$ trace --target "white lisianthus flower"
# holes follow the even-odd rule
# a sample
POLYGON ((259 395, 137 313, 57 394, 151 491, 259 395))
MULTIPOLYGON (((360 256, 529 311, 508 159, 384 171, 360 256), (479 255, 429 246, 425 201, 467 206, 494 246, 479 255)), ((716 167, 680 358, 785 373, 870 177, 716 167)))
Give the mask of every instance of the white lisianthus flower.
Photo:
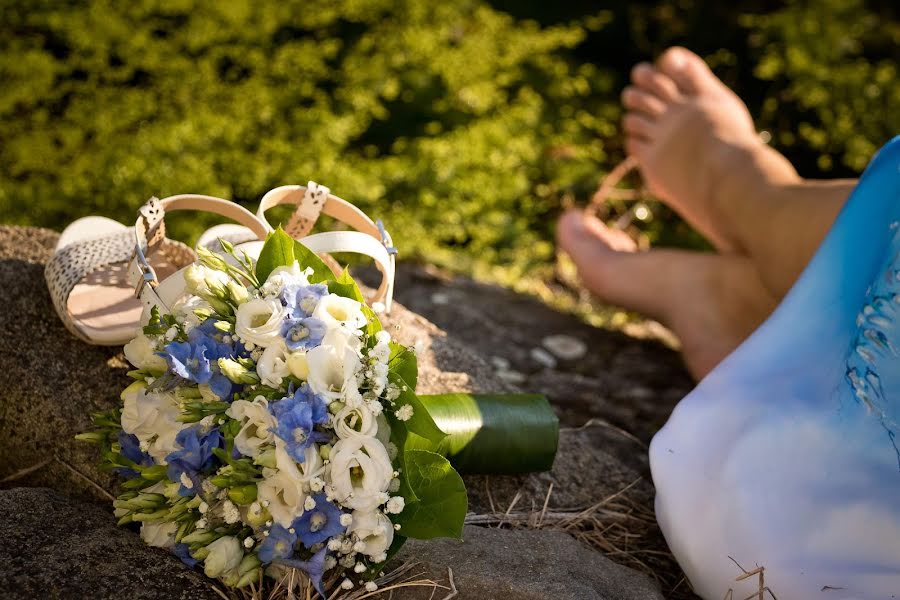
POLYGON ((338 441, 330 452, 330 478, 334 497, 342 504, 356 510, 369 511, 378 506, 383 495, 388 490, 393 474, 393 468, 387 451, 382 443, 374 437, 352 437, 338 441))
POLYGON ((178 530, 179 524, 173 521, 169 522, 161 521, 155 522, 144 522, 141 527, 140 532, 141 538, 150 546, 170 549, 175 543, 175 536, 178 530))
POLYGON ((180 431, 189 425, 178 421, 181 411, 175 395, 167 392, 148 392, 143 382, 135 382, 123 391, 121 395, 124 402, 121 419, 122 429, 127 433, 135 435, 141 443, 149 445, 147 451, 158 464, 165 464, 166 456, 177 449, 175 438, 180 431))
POLYGON ((276 438, 276 461, 277 471, 264 470, 264 480, 257 485, 258 491, 258 499, 268 510, 275 522, 287 529, 295 519, 302 514, 306 496, 303 490, 302 476, 295 462, 287 453, 282 442, 276 438))
POLYGON ((262 384, 274 388, 280 388, 284 377, 288 376, 291 372, 288 363, 288 350, 283 340, 279 340, 266 348, 262 354, 256 366, 256 370, 262 384))
POLYGON ((322 320, 329 329, 339 326, 349 331, 356 331, 366 326, 367 320, 362 310, 362 305, 357 301, 334 294, 329 294, 322 297, 313 312, 312 317, 322 320))
POLYGON ((334 416, 334 428, 339 438, 344 439, 354 437, 373 437, 377 435, 378 431, 378 423, 373 413, 363 404, 355 407, 350 406, 346 406, 334 416))
POLYGON ((274 296, 279 294, 286 285, 308 285, 308 270, 301 270, 298 262, 296 260, 291 266, 284 266, 278 267, 271 272, 266 281, 261 287, 262 294, 266 296, 274 296))
POLYGON ((298 465, 298 470, 300 474, 300 480, 304 485, 304 489, 308 490, 311 486, 310 483, 312 479, 322 474, 324 470, 323 460, 320 455, 318 445, 314 443, 304 450, 304 462, 298 465))
POLYGON ((126 359, 136 368, 164 372, 167 368, 167 364, 164 358, 156 354, 157 350, 148 337, 139 330, 135 338, 126 344, 123 349, 126 359))
POLYGON ((243 454, 254 458, 259 455, 261 447, 274 442, 274 435, 270 429, 275 427, 275 420, 268 408, 268 402, 263 396, 257 396, 252 402, 244 400, 235 400, 226 411, 226 415, 242 423, 241 429, 234 439, 235 447, 243 454))
POLYGON ((309 367, 305 350, 299 350, 290 353, 287 358, 287 364, 291 374, 301 380, 307 380, 309 376, 309 367))
POLYGON ((205 546, 209 553, 204 562, 204 573, 211 578, 218 577, 238 567, 242 560, 244 555, 241 543, 235 536, 224 536, 205 546))
POLYGON ((387 516, 380 512, 355 510, 352 514, 353 519, 349 530, 350 534, 355 536, 363 545, 361 553, 373 558, 384 554, 393 542, 394 528, 392 523, 387 516))
POLYGON ((326 334, 321 345, 306 352, 307 367, 309 371, 308 378, 308 383, 313 392, 331 400, 340 398, 345 387, 349 387, 358 390, 358 383, 356 379, 356 373, 361 369, 362 365, 359 355, 361 344, 360 338, 350 333, 334 327, 326 334))
POLYGON ((282 339, 280 332, 283 324, 288 315, 287 309, 276 299, 254 299, 243 304, 236 310, 235 334, 246 343, 252 343, 262 348, 266 348, 282 339))

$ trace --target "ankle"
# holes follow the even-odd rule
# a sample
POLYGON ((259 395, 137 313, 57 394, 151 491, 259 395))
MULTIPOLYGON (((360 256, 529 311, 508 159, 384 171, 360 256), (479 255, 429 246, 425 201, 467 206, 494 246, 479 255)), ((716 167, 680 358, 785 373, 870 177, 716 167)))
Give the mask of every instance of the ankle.
POLYGON ((709 165, 710 175, 707 179, 710 183, 709 198, 711 212, 731 230, 734 243, 745 253, 751 252, 761 230, 758 220, 778 209, 778 200, 786 187, 801 185, 803 180, 786 158, 760 140, 755 139, 739 144, 729 144, 712 155, 709 165))

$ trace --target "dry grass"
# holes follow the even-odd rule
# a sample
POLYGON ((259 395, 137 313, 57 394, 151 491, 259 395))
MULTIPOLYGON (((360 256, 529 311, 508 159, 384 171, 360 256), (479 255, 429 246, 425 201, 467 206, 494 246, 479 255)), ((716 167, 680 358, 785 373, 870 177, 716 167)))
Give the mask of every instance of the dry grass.
POLYGON ((615 562, 647 574, 659 584, 666 598, 674 600, 692 600, 696 598, 675 559, 669 550, 658 527, 653 511, 644 501, 634 498, 631 492, 642 479, 638 478, 617 492, 588 507, 575 509, 549 509, 553 486, 549 487, 542 509, 538 511, 517 511, 516 506, 520 497, 517 493, 505 511, 497 511, 487 514, 469 514, 466 519, 467 524, 495 527, 562 530, 608 557, 615 562))

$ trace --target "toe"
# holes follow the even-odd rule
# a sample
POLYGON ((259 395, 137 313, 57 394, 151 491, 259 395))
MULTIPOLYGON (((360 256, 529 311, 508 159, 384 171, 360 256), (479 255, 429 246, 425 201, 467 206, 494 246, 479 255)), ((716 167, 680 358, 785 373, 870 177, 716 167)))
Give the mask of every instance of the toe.
POLYGON ((673 80, 681 92, 688 94, 695 95, 714 88, 719 81, 709 68, 705 61, 696 54, 682 47, 671 47, 662 54, 657 63, 659 70, 673 80))
POLYGON ((631 75, 632 80, 639 89, 655 96, 660 100, 664 102, 674 102, 680 99, 681 95, 675 82, 667 75, 647 63, 640 63, 633 68, 631 75))
POLYGON ((621 99, 624 106, 629 110, 643 113, 651 117, 657 117, 665 111, 666 105, 657 97, 634 86, 628 86, 622 92, 621 99))
POLYGON ((654 121, 644 115, 645 114, 634 112, 629 112, 623 118, 622 124, 625 131, 629 136, 638 137, 648 140, 652 140, 654 128, 654 121))
POLYGON ((557 244, 574 262, 584 283, 592 292, 614 302, 617 296, 616 289, 622 280, 622 260, 632 254, 636 249, 635 242, 622 231, 610 229, 597 218, 587 215, 582 210, 572 209, 563 214, 557 226, 557 244))

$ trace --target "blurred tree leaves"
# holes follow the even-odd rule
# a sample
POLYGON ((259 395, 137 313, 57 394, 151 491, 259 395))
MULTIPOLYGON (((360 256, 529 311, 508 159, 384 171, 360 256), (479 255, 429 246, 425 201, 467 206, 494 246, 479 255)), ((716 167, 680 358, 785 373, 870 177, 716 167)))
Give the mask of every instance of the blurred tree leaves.
MULTIPOLYGON (((677 42, 699 50, 748 101, 779 147, 800 164, 804 175, 857 173, 877 147, 898 131, 896 61, 898 23, 892 3, 833 0, 818 3, 708 2, 545 2, 377 0, 250 2, 153 1, 0 1, 0 221, 61 228, 78 216, 100 213, 127 222, 146 197, 193 191, 235 199, 252 208, 270 187, 315 179, 387 222, 404 257, 414 256, 507 282, 550 262, 553 254, 552 222, 564 196, 586 199, 603 173, 621 159, 618 95, 631 65, 677 42)), ((669 212, 657 208, 648 229, 653 239, 690 246, 698 243, 669 212)), ((175 222, 174 233, 188 240, 210 221, 197 218, 175 222)))

